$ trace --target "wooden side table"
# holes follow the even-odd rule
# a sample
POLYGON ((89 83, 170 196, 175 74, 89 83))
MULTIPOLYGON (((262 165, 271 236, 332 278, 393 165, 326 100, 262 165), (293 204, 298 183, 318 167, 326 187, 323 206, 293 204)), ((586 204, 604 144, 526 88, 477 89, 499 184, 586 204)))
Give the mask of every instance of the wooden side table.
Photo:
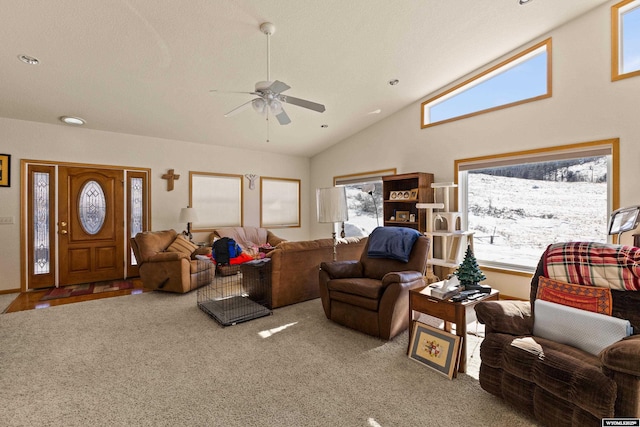
MULTIPOLYGON (((462 337, 461 354, 459 365, 458 372, 462 373, 466 372, 467 362, 467 345, 466 341, 467 325, 467 312, 472 309, 478 302, 499 299, 499 291, 492 289, 491 293, 472 301, 454 302, 450 300, 441 300, 430 295, 431 288, 428 286, 424 288, 409 291, 409 342, 408 346, 410 346, 413 331, 414 311, 435 317, 445 321, 445 331, 451 332, 451 323, 456 323, 456 335, 462 337)), ((410 349, 408 347, 407 355, 410 349)))

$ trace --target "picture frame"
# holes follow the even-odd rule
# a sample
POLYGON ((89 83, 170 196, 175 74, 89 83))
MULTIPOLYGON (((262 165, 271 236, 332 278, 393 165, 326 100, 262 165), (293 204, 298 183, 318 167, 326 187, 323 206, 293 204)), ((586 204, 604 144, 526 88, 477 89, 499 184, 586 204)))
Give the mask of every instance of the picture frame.
POLYGON ((395 215, 396 219, 396 221, 403 222, 408 222, 409 220, 410 212, 408 211, 396 211, 395 215))
POLYGON ((418 198, 418 193, 419 189, 417 188, 413 188, 415 189, 411 189, 410 194, 410 200, 417 200, 418 198))
POLYGON ((462 337, 452 334, 440 329, 430 326, 418 321, 413 322, 411 340, 409 350, 409 358, 428 367, 445 376, 452 380, 457 374, 458 365, 460 354, 462 337))
POLYGON ((0 187, 10 187, 10 171, 11 163, 10 165, 11 155, 7 154, 0 154, 0 187))

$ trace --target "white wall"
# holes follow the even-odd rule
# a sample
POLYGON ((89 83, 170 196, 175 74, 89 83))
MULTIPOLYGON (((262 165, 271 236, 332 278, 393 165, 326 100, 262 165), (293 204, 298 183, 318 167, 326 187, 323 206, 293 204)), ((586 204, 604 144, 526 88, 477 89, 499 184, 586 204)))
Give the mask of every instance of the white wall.
MULTIPOLYGON (((420 171, 434 173, 436 181, 454 181, 454 160, 471 157, 612 138, 620 138, 621 157, 620 172, 620 206, 640 204, 640 191, 636 188, 640 178, 640 122, 637 111, 640 99, 640 76, 611 83, 610 72, 610 6, 616 2, 611 2, 531 42, 527 47, 552 35, 553 41, 553 96, 548 99, 425 129, 420 129, 420 103, 434 94, 429 94, 388 118, 321 153, 311 160, 311 188, 331 185, 333 176, 394 167, 401 173, 420 171)), ((529 278, 491 272, 487 272, 487 282, 507 295, 528 299, 529 278)), ((311 236, 325 235, 330 231, 312 222, 311 236)), ((630 243, 631 232, 623 236, 623 243, 630 243)), ((509 57, 511 53, 495 62, 509 57)))
MULTIPOLYGON (((75 128, 62 125, 54 125, 0 118, 0 153, 11 155, 11 188, 0 187, 0 216, 12 216, 16 219, 14 225, 0 225, 0 292, 20 288, 20 223, 20 159, 27 159, 151 168, 152 230, 173 228, 180 232, 186 226, 178 222, 180 208, 189 205, 189 171, 195 171, 240 174, 301 179, 302 227, 273 230, 278 236, 293 240, 305 240, 309 235, 309 163, 308 158, 265 153, 219 146, 214 146, 75 128), (175 173, 181 175, 173 191, 168 193, 166 181, 160 178, 169 169, 175 169, 175 173)), ((260 226, 260 194, 259 179, 254 190, 248 189, 248 180, 244 178, 244 225, 260 226)), ((194 240, 205 240, 209 233, 194 235, 194 240)))

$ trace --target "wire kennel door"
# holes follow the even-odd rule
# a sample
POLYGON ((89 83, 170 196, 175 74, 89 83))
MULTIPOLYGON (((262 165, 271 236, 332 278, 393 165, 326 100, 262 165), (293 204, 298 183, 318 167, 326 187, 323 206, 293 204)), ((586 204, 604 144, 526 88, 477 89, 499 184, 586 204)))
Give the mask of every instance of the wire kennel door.
POLYGON ((240 265, 239 271, 235 274, 225 275, 216 274, 209 285, 199 288, 197 292, 197 303, 199 308, 223 326, 228 326, 272 314, 271 308, 271 258, 252 261, 240 265))

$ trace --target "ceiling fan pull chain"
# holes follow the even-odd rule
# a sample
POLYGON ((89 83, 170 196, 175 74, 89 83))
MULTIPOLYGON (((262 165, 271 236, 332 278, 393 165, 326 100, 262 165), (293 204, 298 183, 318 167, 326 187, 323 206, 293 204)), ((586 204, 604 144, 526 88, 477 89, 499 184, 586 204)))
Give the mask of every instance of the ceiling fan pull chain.
POLYGON ((269 129, 270 131, 269 122, 269 113, 267 112, 266 120, 267 128, 267 137, 266 142, 269 143, 270 141, 270 136, 269 129))

